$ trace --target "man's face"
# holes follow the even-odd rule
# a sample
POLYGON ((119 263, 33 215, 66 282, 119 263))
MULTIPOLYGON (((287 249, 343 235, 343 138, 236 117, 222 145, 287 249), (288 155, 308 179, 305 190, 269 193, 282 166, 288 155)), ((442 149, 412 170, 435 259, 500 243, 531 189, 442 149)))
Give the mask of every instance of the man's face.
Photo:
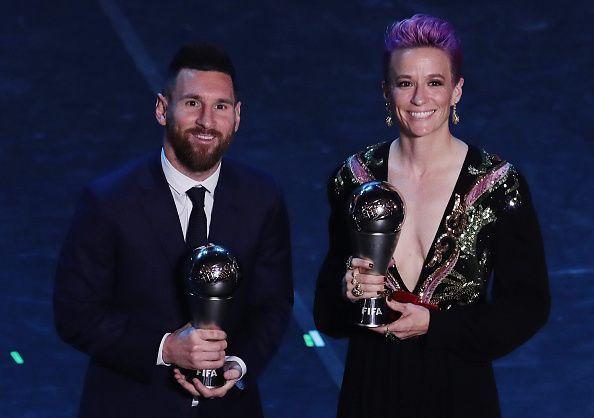
POLYGON ((163 118, 156 117, 166 128, 165 147, 170 146, 178 162, 191 172, 206 172, 213 168, 221 159, 239 126, 240 116, 240 102, 236 102, 231 77, 227 74, 215 71, 203 71, 187 69, 182 69, 177 76, 176 81, 167 98, 160 95, 157 104, 157 114, 161 102, 163 109, 163 118))

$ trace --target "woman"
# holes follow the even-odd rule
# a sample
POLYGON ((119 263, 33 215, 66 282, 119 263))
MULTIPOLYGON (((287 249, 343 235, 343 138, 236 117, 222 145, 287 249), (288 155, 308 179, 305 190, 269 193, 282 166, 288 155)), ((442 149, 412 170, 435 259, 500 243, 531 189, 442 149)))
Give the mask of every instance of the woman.
POLYGON ((383 90, 388 114, 386 124, 397 123, 400 133, 398 139, 371 146, 347 159, 332 177, 329 187, 331 209, 329 250, 318 278, 314 313, 317 327, 326 334, 350 339, 338 410, 338 417, 499 417, 500 413, 491 362, 525 342, 546 322, 549 310, 548 281, 540 231, 525 180, 512 165, 496 156, 462 142, 450 133, 449 117, 455 125, 459 120, 456 107, 462 96, 461 53, 456 35, 448 22, 427 15, 417 15, 394 24, 386 31, 383 90), (370 260, 352 258, 344 207, 355 186, 370 180, 388 181, 398 190, 405 204, 406 216, 386 278, 369 274, 370 260), (388 307, 401 314, 398 319, 381 328, 371 329, 354 326, 352 320, 357 300, 376 296, 385 289, 396 291, 399 301, 388 298, 388 307))

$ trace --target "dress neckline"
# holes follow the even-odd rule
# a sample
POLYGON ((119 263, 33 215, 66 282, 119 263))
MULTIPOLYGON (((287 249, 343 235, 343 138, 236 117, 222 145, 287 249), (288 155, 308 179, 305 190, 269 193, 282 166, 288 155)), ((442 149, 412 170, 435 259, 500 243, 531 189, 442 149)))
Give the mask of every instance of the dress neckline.
MULTIPOLYGON (((469 167, 472 148, 468 143, 465 157, 461 166, 455 183, 439 223, 437 229, 427 253, 424 258, 421 270, 418 277, 414 288, 411 292, 405 284, 396 266, 391 267, 389 271, 397 282, 401 289, 417 295, 422 287, 425 281, 433 269, 428 265, 433 258, 436 251, 436 245, 439 239, 445 231, 446 227, 446 218, 452 211, 457 199, 460 195, 459 191, 463 188, 464 179, 469 167)), ((386 182, 387 180, 387 170, 388 162, 386 161, 386 182)), ((389 156, 385 159, 389 160, 389 156)))

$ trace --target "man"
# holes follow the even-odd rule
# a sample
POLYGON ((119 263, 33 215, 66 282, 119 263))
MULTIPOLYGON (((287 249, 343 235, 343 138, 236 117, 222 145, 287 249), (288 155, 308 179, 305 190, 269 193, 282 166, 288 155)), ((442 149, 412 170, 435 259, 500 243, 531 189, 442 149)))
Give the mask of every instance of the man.
POLYGON ((257 417, 262 415, 256 378, 277 349, 289 318, 293 301, 289 231, 286 208, 279 187, 268 175, 223 156, 239 126, 241 104, 237 99, 234 67, 225 51, 208 44, 192 44, 182 48, 171 61, 165 89, 157 98, 155 117, 165 130, 162 150, 129 165, 93 183, 85 189, 58 262, 54 301, 55 321, 58 332, 65 341, 91 356, 79 412, 79 417, 257 417), (180 264, 191 249, 190 236, 195 236, 202 227, 209 241, 227 248, 238 260, 242 279, 221 329, 196 329, 189 326, 190 315, 184 295, 180 264), (225 365, 226 384, 222 388, 208 389, 196 379, 188 382, 177 369, 214 369, 225 365), (190 196, 200 189, 205 201, 195 204, 190 196), (236 356, 226 363, 225 354, 236 356))

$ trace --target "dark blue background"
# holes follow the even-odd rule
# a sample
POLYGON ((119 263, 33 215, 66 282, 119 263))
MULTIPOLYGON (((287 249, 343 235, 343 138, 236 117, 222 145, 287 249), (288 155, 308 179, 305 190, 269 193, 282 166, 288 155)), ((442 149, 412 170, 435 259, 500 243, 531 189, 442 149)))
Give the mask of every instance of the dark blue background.
POLYGON ((312 327, 311 307, 315 277, 326 247, 325 182, 330 171, 342 158, 366 145, 395 137, 398 133, 383 126, 384 108, 380 87, 382 37, 387 24, 422 11, 449 19, 459 29, 465 54, 464 93, 459 108, 462 121, 453 133, 511 161, 524 172, 531 186, 545 238, 553 298, 550 322, 530 343, 495 363, 504 417, 594 417, 594 334, 593 187, 594 29, 594 8, 589 1, 555 2, 500 2, 351 0, 347 1, 139 1, 105 0, 75 2, 28 0, 2 3, 0 34, 0 216, 0 319, 0 417, 74 417, 87 358, 59 341, 53 328, 51 298, 56 257, 82 185, 131 158, 159 146, 163 135, 152 114, 161 73, 173 52, 186 40, 205 39, 225 45, 235 60, 243 103, 241 128, 231 152, 235 156, 273 172, 284 185, 292 218, 297 305, 285 343, 261 380, 267 417, 333 417, 345 341, 327 341, 326 348, 306 348, 301 335, 312 327), (8 353, 18 350, 26 362, 17 366, 8 353))

